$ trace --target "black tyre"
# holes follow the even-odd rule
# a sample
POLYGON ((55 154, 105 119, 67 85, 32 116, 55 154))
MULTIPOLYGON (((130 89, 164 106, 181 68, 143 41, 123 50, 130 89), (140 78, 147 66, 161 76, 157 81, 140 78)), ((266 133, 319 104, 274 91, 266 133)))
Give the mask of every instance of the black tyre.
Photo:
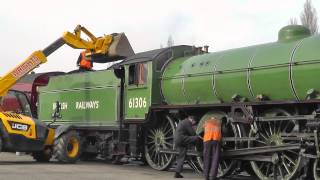
POLYGON ((2 152, 2 138, 0 136, 0 152, 2 152))
POLYGON ((81 152, 81 144, 80 137, 76 131, 70 131, 62 135, 57 139, 55 140, 54 145, 54 155, 56 159, 60 162, 65 163, 74 163, 79 160, 79 159, 81 152))
POLYGON ((31 154, 34 160, 36 160, 38 162, 49 162, 52 156, 52 150, 48 148, 49 149, 46 149, 42 151, 34 152, 31 154))
POLYGON ((88 161, 96 159, 96 158, 98 154, 96 153, 83 152, 82 154, 81 152, 80 159, 82 161, 88 161))

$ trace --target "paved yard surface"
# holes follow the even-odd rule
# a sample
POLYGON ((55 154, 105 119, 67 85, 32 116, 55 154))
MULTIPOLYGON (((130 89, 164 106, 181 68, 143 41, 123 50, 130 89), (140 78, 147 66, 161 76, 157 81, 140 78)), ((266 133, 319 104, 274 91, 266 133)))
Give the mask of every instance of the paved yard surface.
MULTIPOLYGON (((17 156, 14 154, 4 153, 0 153, 0 180, 90 180, 149 180, 173 180, 173 171, 156 171, 147 166, 141 166, 136 164, 118 165, 113 165, 109 163, 101 161, 79 162, 76 164, 68 164, 66 165, 55 162, 41 164, 34 161, 31 157, 26 155, 22 156, 17 156)), ((186 177, 183 179, 194 180, 198 180, 203 179, 201 175, 196 174, 191 170, 187 170, 182 174, 186 177)), ((237 179, 248 179, 248 177, 238 177, 237 179)))

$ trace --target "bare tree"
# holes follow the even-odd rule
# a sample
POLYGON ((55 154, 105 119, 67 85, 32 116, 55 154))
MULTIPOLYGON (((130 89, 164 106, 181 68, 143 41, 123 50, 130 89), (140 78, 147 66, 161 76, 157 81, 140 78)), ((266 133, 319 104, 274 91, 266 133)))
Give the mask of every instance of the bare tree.
POLYGON ((289 25, 298 25, 297 19, 295 18, 291 18, 289 22, 289 25))
POLYGON ((316 9, 312 6, 311 0, 306 0, 305 4, 304 5, 304 11, 301 13, 300 18, 302 25, 308 27, 313 35, 318 33, 318 21, 316 9))
POLYGON ((168 47, 172 47, 174 45, 174 41, 171 35, 168 37, 167 46, 168 47))

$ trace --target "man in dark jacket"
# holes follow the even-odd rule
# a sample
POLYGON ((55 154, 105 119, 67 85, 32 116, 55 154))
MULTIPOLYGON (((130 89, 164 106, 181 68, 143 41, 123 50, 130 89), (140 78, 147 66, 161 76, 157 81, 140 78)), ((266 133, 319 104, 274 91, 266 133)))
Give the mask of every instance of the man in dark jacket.
POLYGON ((190 116, 185 119, 179 122, 176 130, 174 138, 175 146, 179 153, 176 158, 177 160, 177 164, 175 172, 176 172, 174 177, 177 178, 184 178, 181 174, 187 152, 188 145, 195 144, 199 141, 199 137, 196 135, 195 131, 192 126, 196 124, 195 118, 194 116, 190 116))

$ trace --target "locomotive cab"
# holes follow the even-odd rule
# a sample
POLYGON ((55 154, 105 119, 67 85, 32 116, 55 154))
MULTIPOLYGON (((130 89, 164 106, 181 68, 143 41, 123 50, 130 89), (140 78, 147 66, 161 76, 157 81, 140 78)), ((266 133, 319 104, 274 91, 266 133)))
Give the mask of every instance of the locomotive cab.
POLYGON ((193 51, 193 47, 181 45, 183 46, 179 46, 171 47, 149 51, 141 53, 137 53, 136 55, 129 57, 120 63, 115 66, 118 67, 124 67, 125 71, 124 94, 124 120, 127 122, 143 122, 148 119, 148 114, 152 105, 158 105, 164 103, 161 93, 161 87, 160 89, 161 80, 160 78, 162 74, 165 67, 170 60, 180 57, 187 56, 193 51))

